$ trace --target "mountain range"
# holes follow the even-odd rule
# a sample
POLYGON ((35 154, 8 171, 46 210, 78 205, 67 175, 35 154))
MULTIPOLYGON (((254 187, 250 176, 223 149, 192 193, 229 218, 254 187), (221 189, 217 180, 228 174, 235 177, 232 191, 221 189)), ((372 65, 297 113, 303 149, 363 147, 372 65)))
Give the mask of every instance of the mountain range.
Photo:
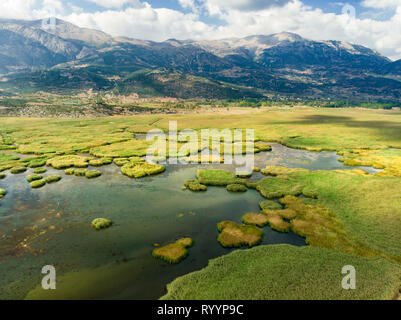
POLYGON ((312 41, 295 34, 286 32, 270 35, 263 35, 208 41, 177 40, 173 39, 162 42, 157 42, 110 36, 100 31, 78 27, 70 23, 57 19, 55 28, 43 28, 42 21, 0 20, 0 89, 13 92, 37 91, 68 92, 92 89, 124 94, 136 93, 142 96, 156 96, 184 98, 237 99, 282 96, 294 98, 374 100, 386 100, 399 101, 401 97, 401 60, 394 62, 377 52, 363 46, 340 41, 312 41))

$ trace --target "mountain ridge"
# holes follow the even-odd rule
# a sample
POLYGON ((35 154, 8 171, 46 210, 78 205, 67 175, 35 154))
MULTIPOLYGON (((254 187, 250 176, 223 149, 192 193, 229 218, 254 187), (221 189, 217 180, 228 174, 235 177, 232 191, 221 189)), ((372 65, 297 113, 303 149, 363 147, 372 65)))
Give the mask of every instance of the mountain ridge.
MULTIPOLYGON (((46 89, 46 74, 59 75, 69 74, 75 84, 74 88, 79 87, 80 77, 83 89, 109 90, 122 87, 127 91, 129 75, 142 69, 169 70, 176 76, 175 72, 181 72, 184 78, 189 79, 193 76, 204 79, 219 86, 223 83, 244 89, 243 93, 253 91, 255 95, 283 95, 297 97, 306 97, 345 98, 351 96, 363 99, 401 99, 401 82, 397 80, 401 73, 401 61, 393 61, 376 51, 360 45, 341 41, 317 41, 306 39, 294 33, 285 32, 268 35, 253 35, 242 38, 231 38, 219 40, 182 40, 170 39, 160 42, 119 37, 113 37, 101 31, 78 27, 68 22, 56 19, 56 29, 45 30, 41 28, 41 21, 0 20, 0 73, 4 79, 0 87, 13 87, 17 90, 23 86, 22 80, 33 88, 46 89), (43 73, 39 77, 34 73, 43 73)), ((169 93, 174 97, 182 97, 182 91, 178 86, 179 80, 175 91, 170 84, 169 93)), ((213 90, 220 93, 214 98, 232 98, 221 93, 228 92, 220 87, 213 90)), ((152 76, 145 82, 154 83, 152 76)))

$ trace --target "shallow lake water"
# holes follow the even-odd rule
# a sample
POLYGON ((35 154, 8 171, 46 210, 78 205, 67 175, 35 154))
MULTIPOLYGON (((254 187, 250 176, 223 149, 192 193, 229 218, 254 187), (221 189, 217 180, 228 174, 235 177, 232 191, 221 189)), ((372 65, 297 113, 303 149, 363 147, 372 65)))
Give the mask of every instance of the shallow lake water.
MULTIPOLYGON (((157 299, 166 292, 166 285, 177 277, 205 267, 210 259, 224 255, 233 250, 223 248, 217 241, 217 223, 224 220, 240 222, 243 215, 250 212, 260 212, 258 203, 264 199, 254 189, 242 194, 228 193, 225 188, 211 187, 204 194, 181 190, 184 181, 195 177, 199 165, 184 165, 168 166, 166 172, 160 175, 137 180, 124 177, 117 166, 111 165, 100 168, 103 174, 100 178, 92 180, 66 175, 62 172, 50 168, 45 175, 57 173, 64 177, 61 181, 36 190, 31 189, 25 178, 32 170, 20 175, 7 174, 7 178, 0 182, 0 186, 9 192, 0 202, 0 299, 45 298, 78 299, 157 299), (191 237, 195 242, 195 246, 189 249, 189 256, 178 265, 171 265, 152 257, 153 243, 164 245, 172 242, 181 237, 191 237), (57 291, 44 291, 41 287, 41 268, 46 265, 55 265, 57 272, 57 291), (111 228, 98 232, 91 228, 90 222, 99 216, 111 219, 114 223, 111 228)), ((273 151, 256 154, 256 166, 279 165, 294 168, 307 168, 313 170, 352 169, 338 162, 338 156, 332 152, 316 153, 292 149, 273 143, 273 151)), ((263 244, 286 243, 299 246, 305 245, 304 239, 292 233, 278 233, 265 226, 263 244)), ((223 165, 211 165, 206 168, 230 168, 223 165)), ((254 174, 254 179, 262 178, 261 174, 254 174)), ((365 169, 374 174, 373 169, 365 169)))

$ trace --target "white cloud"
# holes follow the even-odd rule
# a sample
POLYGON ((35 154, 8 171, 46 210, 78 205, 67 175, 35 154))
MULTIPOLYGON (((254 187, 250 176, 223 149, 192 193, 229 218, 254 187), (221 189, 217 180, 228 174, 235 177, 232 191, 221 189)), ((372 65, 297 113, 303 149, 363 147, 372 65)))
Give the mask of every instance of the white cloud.
POLYGON ((361 4, 366 7, 382 9, 387 8, 395 8, 401 6, 401 1, 399 0, 363 0, 361 4))
POLYGON ((135 7, 139 7, 141 6, 141 2, 138 0, 86 0, 86 1, 94 3, 102 7, 107 8, 121 8, 125 5, 130 5, 135 7))
POLYGON ((162 8, 158 9, 152 8, 149 4, 145 3, 141 8, 128 8, 124 10, 109 10, 101 12, 91 13, 75 13, 63 18, 71 22, 84 27, 92 28, 96 28, 115 36, 125 36, 134 38, 158 41, 162 41, 171 38, 176 38, 180 39, 191 38, 199 39, 212 34, 214 28, 198 20, 198 16, 194 14, 185 14, 179 11, 162 8))

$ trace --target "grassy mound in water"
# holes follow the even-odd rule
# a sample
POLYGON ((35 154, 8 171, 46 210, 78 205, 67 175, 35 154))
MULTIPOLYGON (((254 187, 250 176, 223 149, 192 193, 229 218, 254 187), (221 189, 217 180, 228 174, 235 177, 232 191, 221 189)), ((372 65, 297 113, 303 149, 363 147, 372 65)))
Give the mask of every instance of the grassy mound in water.
POLYGON ((42 179, 43 180, 37 180, 30 183, 31 188, 35 188, 34 189, 40 188, 46 185, 46 181, 42 179))
POLYGON ((274 201, 270 200, 265 200, 261 202, 260 201, 259 205, 262 210, 278 210, 282 208, 282 206, 278 203, 274 201))
POLYGON ((32 174, 34 175, 29 175, 27 176, 27 180, 29 183, 35 181, 44 179, 43 178, 43 176, 39 174, 32 174))
POLYGON ((35 159, 30 161, 28 165, 28 167, 33 168, 37 168, 42 167, 46 165, 46 159, 42 159, 38 158, 40 159, 35 159))
POLYGON ((269 222, 268 218, 266 215, 258 213, 248 213, 242 217, 242 221, 244 224, 258 226, 258 227, 262 227, 266 226, 269 222))
POLYGON ((176 264, 180 262, 187 257, 188 253, 187 248, 193 246, 193 240, 190 238, 184 238, 176 241, 176 243, 167 245, 163 247, 161 247, 154 249, 152 255, 156 258, 158 258, 172 264, 176 264))
POLYGON ((245 192, 247 191, 247 187, 243 185, 239 184, 231 184, 227 186, 227 191, 232 192, 245 192))
POLYGON ((4 197, 7 193, 8 192, 4 189, 0 188, 0 199, 4 197))
POLYGON ((277 199, 287 195, 302 195, 303 184, 295 180, 286 179, 282 179, 278 177, 276 178, 266 178, 258 182, 256 189, 260 192, 262 196, 268 199, 277 199))
POLYGON ((23 173, 27 171, 27 168, 23 166, 17 166, 12 168, 11 168, 10 172, 13 174, 19 174, 23 173))
POLYGON ((113 159, 109 158, 101 158, 99 159, 91 159, 89 162, 90 165, 94 167, 99 167, 113 163, 113 159))
POLYGON ((103 174, 100 171, 96 170, 87 170, 85 174, 86 178, 91 179, 93 179, 101 176, 103 174))
POLYGON ((256 142, 254 145, 255 149, 255 153, 261 152, 272 151, 272 147, 269 145, 264 143, 256 142))
POLYGON ((213 170, 199 169, 197 172, 197 178, 200 183, 205 185, 218 186, 225 186, 229 184, 235 183, 236 179, 235 174, 232 173, 228 171, 222 170, 213 170))
POLYGON ((130 162, 129 158, 117 158, 113 160, 116 165, 120 167, 121 167, 126 164, 130 162))
POLYGON ((281 232, 289 232, 291 228, 291 227, 290 223, 287 222, 283 219, 284 218, 277 213, 271 212, 268 213, 264 213, 269 224, 272 229, 281 232))
POLYGON ((229 221, 223 221, 218 224, 218 230, 220 233, 218 240, 221 245, 228 248, 237 247, 247 246, 251 247, 259 244, 262 240, 263 236, 263 232, 258 228, 254 226, 244 225, 238 225, 237 223, 229 221))
POLYGON ((316 300, 357 300, 392 299, 399 288, 401 273, 401 265, 380 257, 369 259, 337 252, 322 248, 306 247, 298 247, 287 245, 270 245, 257 247, 247 250, 238 250, 224 256, 211 260, 206 268, 180 277, 167 286, 168 293, 161 300, 316 300), (344 290, 340 284, 344 275, 340 272, 345 265, 353 265, 357 271, 357 290, 344 290))
POLYGON ((0 180, 2 180, 6 178, 6 174, 2 173, 0 173, 0 180))
POLYGON ((42 174, 47 172, 47 169, 43 167, 40 167, 33 170, 34 174, 42 174))
POLYGON ((89 158, 84 157, 76 155, 64 155, 47 160, 46 164, 56 169, 64 169, 73 167, 78 168, 87 168, 89 164, 89 162, 88 164, 89 158))
POLYGON ((146 176, 155 175, 161 173, 165 171, 165 167, 163 165, 155 164, 151 164, 144 162, 137 163, 135 162, 130 162, 126 164, 121 168, 121 172, 125 175, 132 178, 141 178, 146 176))
POLYGON ((207 186, 201 184, 196 180, 187 180, 184 185, 186 190, 187 189, 188 189, 194 192, 200 192, 207 191, 207 186))
POLYGON ((112 221, 109 220, 104 218, 96 218, 98 219, 94 219, 91 224, 94 229, 99 230, 105 229, 110 227, 112 225, 112 221))
POLYGON ((144 140, 129 139, 131 140, 127 141, 96 147, 91 149, 90 152, 91 155, 101 158, 101 157, 114 158, 120 158, 136 156, 146 156, 148 148, 152 145, 152 142, 144 140))
POLYGON ((51 184, 51 183, 55 183, 61 180, 63 178, 59 175, 51 175, 45 178, 46 183, 51 184))

